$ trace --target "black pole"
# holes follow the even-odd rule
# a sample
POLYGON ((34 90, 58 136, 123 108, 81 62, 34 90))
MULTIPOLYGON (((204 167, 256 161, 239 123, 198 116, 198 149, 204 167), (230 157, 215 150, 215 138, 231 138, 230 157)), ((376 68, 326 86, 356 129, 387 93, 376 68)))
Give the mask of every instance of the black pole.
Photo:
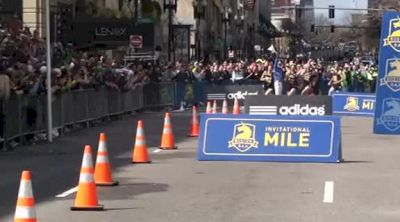
POLYGON ((169 5, 168 10, 168 28, 169 26, 168 31, 168 61, 172 60, 171 59, 172 40, 172 10, 169 5))
POLYGON ((138 0, 134 0, 134 19, 136 24, 138 21, 138 7, 139 3, 138 5, 138 0))
POLYGON ((198 14, 200 13, 197 13, 196 26, 196 38, 195 36, 196 42, 196 57, 199 62, 200 58, 200 16, 198 14))
POLYGON ((227 25, 228 23, 226 18, 224 21, 225 25, 224 26, 224 57, 226 61, 227 58, 227 25))

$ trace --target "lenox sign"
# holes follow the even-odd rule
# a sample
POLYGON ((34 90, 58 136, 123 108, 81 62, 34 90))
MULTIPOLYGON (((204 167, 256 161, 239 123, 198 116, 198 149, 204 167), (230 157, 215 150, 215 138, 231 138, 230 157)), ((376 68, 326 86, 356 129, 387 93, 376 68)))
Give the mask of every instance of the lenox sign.
POLYGON ((100 27, 96 27, 95 30, 95 35, 98 36, 120 36, 127 35, 127 29, 125 28, 114 28, 100 27))
POLYGON ((130 42, 130 36, 135 35, 142 36, 143 40, 142 44, 143 48, 153 48, 154 44, 154 23, 142 23, 134 24, 130 19, 102 19, 79 20, 70 21, 71 30, 66 34, 65 40, 75 44, 79 47, 86 47, 89 45, 99 45, 112 47, 123 46, 127 46, 130 42))

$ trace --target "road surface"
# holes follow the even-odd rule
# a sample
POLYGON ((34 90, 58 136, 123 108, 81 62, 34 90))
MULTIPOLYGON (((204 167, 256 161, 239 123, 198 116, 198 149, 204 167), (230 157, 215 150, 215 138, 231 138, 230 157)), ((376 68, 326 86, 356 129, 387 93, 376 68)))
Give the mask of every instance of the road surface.
POLYGON ((147 222, 163 221, 170 222, 220 222, 224 221, 281 222, 335 222, 342 221, 379 222, 400 220, 400 137, 375 135, 371 133, 372 119, 355 117, 342 118, 343 152, 345 163, 336 164, 243 162, 200 162, 196 160, 197 139, 186 137, 190 119, 190 112, 184 113, 171 113, 178 150, 160 152, 156 149, 160 142, 163 119, 163 113, 145 113, 112 122, 108 122, 92 128, 72 132, 50 144, 43 144, 21 147, 7 153, 0 153, 0 221, 12 221, 17 195, 21 171, 26 168, 32 171, 38 221, 43 222, 107 222, 111 221, 118 222, 136 221, 147 222), (76 195, 70 190, 77 185, 84 145, 89 144, 96 148, 99 132, 106 132, 108 139, 108 146, 115 180, 120 181, 120 187, 98 187, 100 203, 105 205, 106 210, 101 212, 73 212, 69 210, 76 195), (144 119, 147 141, 154 163, 147 165, 133 165, 129 163, 134 140, 137 119, 144 119))

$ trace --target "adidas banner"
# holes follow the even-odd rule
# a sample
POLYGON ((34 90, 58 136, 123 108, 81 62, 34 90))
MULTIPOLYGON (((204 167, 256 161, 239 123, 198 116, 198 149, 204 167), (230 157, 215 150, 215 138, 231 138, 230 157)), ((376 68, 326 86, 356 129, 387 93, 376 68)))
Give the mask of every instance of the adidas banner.
POLYGON ((332 98, 329 96, 284 96, 266 96, 263 95, 259 96, 253 96, 246 98, 245 103, 246 114, 257 115, 274 115, 293 116, 297 115, 304 116, 319 116, 332 115, 332 98))
POLYGON ((394 12, 385 12, 383 16, 381 32, 379 64, 379 71, 376 94, 376 103, 373 132, 379 134, 400 134, 400 56, 400 13, 394 12))
POLYGON ((232 106, 234 102, 234 99, 237 98, 239 102, 240 105, 243 105, 245 100, 253 96, 262 95, 264 94, 262 85, 256 84, 258 85, 207 85, 206 87, 207 99, 208 101, 217 100, 222 100, 227 99, 228 105, 232 106))
POLYGON ((198 160, 204 161, 211 160, 250 161, 270 161, 293 162, 326 162, 333 163, 340 162, 341 158, 340 117, 336 116, 318 116, 314 117, 308 116, 293 116, 289 117, 275 116, 237 115, 205 114, 201 116, 201 125, 198 152, 198 160))
POLYGON ((333 114, 338 115, 361 116, 374 116, 375 105, 376 99, 374 94, 362 93, 338 93, 332 95, 333 103, 333 114))

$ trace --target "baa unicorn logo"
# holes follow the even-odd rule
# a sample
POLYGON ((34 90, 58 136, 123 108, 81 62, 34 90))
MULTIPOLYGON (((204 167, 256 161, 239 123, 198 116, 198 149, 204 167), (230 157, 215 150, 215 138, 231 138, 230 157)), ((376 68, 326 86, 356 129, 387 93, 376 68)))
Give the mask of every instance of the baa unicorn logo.
POLYGON ((348 97, 346 101, 346 106, 345 104, 344 109, 349 111, 351 112, 358 111, 360 108, 358 104, 359 103, 359 99, 355 97, 348 97))
POLYGON ((379 118, 378 116, 377 123, 380 125, 382 125, 387 129, 391 131, 397 131, 400 127, 400 99, 394 98, 387 98, 383 100, 382 114, 383 113, 379 118))
POLYGON ((256 126, 252 124, 242 123, 234 125, 234 131, 232 139, 229 142, 229 146, 230 148, 234 148, 241 152, 245 152, 252 148, 258 148, 258 142, 255 138, 255 134, 256 126))
POLYGON ((386 61, 385 77, 384 75, 384 77, 380 79, 380 86, 386 86, 393 91, 396 92, 400 91, 400 59, 396 58, 391 58, 386 61))
POLYGON ((395 51, 400 52, 400 19, 399 17, 397 18, 391 19, 389 23, 389 33, 387 37, 387 38, 384 39, 384 45, 382 46, 391 46, 395 51))

